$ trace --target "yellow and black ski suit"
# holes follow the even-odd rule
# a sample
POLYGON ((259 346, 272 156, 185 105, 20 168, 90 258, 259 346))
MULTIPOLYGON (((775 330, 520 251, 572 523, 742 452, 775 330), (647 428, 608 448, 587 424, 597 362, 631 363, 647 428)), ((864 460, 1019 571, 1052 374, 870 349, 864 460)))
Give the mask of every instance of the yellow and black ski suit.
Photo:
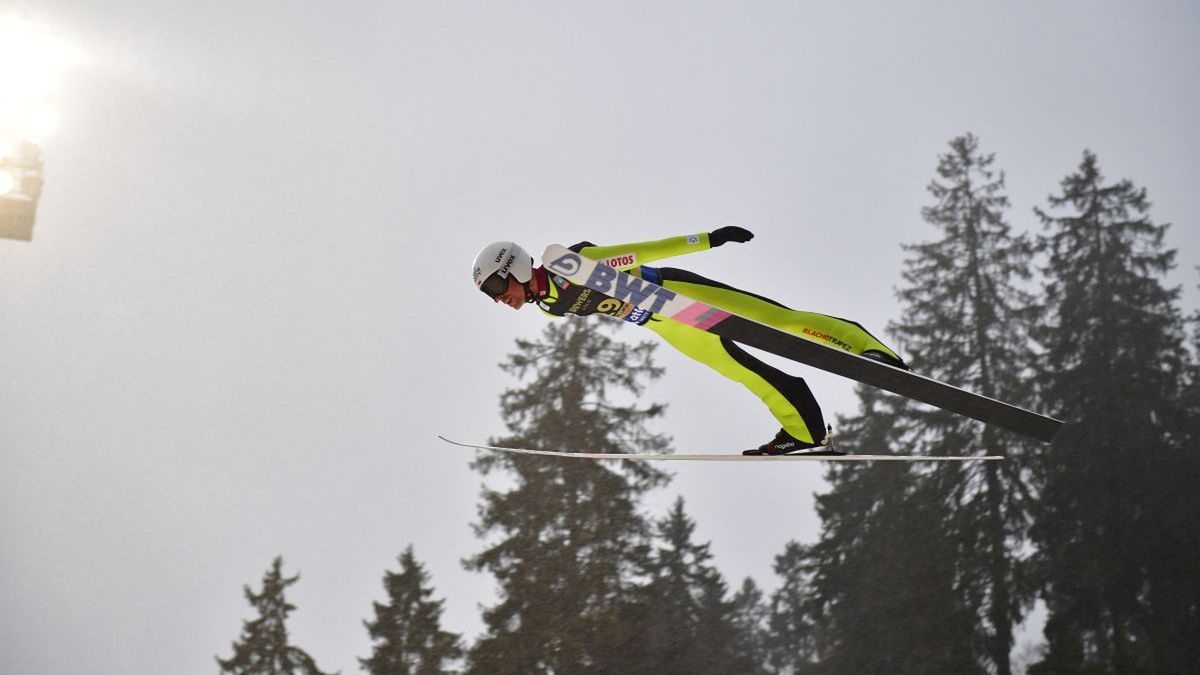
MULTIPOLYGON (((790 436, 805 443, 819 444, 827 432, 819 405, 803 379, 783 372, 753 357, 732 341, 645 310, 571 282, 540 268, 535 270, 541 291, 534 299, 543 311, 553 316, 605 314, 646 326, 687 356, 709 366, 726 377, 745 386, 760 398, 790 436)), ((681 269, 649 267, 647 262, 712 248, 707 232, 647 242, 600 247, 585 241, 569 248, 577 253, 655 283, 680 294, 804 338, 858 354, 870 350, 901 361, 896 354, 857 323, 817 313, 791 309, 773 300, 740 290, 681 269)))

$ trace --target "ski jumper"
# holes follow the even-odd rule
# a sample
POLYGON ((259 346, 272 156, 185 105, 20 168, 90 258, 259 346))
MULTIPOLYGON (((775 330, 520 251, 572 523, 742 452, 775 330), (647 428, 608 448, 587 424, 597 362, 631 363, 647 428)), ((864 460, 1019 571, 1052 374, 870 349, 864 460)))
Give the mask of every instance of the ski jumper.
MULTIPOLYGON (((710 367, 731 380, 740 383, 760 398, 790 436, 807 443, 820 443, 827 433, 820 407, 805 381, 755 358, 732 341, 636 307, 539 269, 534 270, 540 289, 536 304, 551 316, 605 314, 647 327, 685 355, 710 367)), ((818 313, 794 310, 765 297, 749 293, 681 269, 650 267, 645 263, 711 248, 707 232, 653 241, 600 247, 585 241, 569 248, 573 251, 696 300, 805 338, 857 354, 873 349, 899 360, 899 356, 857 323, 818 313)))

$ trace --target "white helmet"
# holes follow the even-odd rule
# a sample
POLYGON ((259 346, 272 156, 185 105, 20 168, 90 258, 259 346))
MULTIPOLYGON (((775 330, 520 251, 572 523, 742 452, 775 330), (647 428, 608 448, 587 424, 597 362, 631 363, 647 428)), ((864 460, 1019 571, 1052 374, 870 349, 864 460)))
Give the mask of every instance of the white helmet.
POLYGON ((476 256, 473 267, 473 277, 476 287, 494 299, 507 289, 507 277, 510 275, 523 284, 527 284, 532 278, 533 257, 517 244, 511 241, 498 241, 483 248, 476 256))

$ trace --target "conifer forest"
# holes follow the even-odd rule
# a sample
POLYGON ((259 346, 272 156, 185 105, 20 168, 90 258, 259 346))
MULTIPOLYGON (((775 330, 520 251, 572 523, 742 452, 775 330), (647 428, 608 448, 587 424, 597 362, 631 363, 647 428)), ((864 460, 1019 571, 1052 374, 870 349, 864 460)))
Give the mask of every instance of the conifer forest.
MULTIPOLYGON (((446 591, 409 542, 396 541, 396 566, 381 571, 377 599, 361 613, 372 650, 353 656, 362 672, 378 675, 461 673, 484 675, 568 674, 993 675, 1180 675, 1200 673, 1200 315, 1166 279, 1176 265, 1171 225, 1154 219, 1153 186, 1140 185, 1086 149, 1041 204, 1014 207, 1007 197, 1003 159, 970 133, 931 150, 924 238, 904 243, 903 278, 891 280, 898 304, 885 333, 916 372, 1068 421, 1049 446, 860 385, 857 410, 832 420, 842 451, 865 454, 897 451, 934 455, 1005 455, 1005 461, 960 463, 830 462, 823 469, 827 487, 815 500, 821 528, 815 541, 791 541, 773 557, 773 578, 725 579, 681 496, 665 513, 648 512, 645 496, 668 485, 671 476, 652 463, 581 461, 480 452, 471 460, 483 486, 472 527, 479 545, 461 564, 495 584, 496 600, 480 607, 483 632, 468 636, 447 630, 442 617, 446 591), (1016 630, 1033 614, 1041 618, 1037 650, 1019 651, 1016 630)), ((497 395, 503 428, 489 442, 507 447, 620 453, 672 452, 671 439, 659 421, 665 407, 645 395, 646 385, 663 374, 653 344, 633 327, 600 318, 550 320, 537 340, 517 340, 502 368, 512 385, 497 395)), ((230 644, 211 646, 221 674, 328 673, 288 633, 288 593, 305 564, 283 553, 247 574, 245 624, 229 626, 230 644)), ((1187 284, 1200 284, 1200 270, 1178 270, 1187 284)))

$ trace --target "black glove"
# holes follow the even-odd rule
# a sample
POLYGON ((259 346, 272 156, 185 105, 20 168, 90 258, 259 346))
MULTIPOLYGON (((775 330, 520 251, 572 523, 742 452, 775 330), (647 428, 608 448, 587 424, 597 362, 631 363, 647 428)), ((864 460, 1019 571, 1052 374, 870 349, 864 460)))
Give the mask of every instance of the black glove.
POLYGON ((730 241, 741 243, 745 243, 752 239, 754 235, 750 231, 740 227, 734 226, 726 226, 717 229, 709 233, 709 241, 711 247, 716 247, 730 241))

